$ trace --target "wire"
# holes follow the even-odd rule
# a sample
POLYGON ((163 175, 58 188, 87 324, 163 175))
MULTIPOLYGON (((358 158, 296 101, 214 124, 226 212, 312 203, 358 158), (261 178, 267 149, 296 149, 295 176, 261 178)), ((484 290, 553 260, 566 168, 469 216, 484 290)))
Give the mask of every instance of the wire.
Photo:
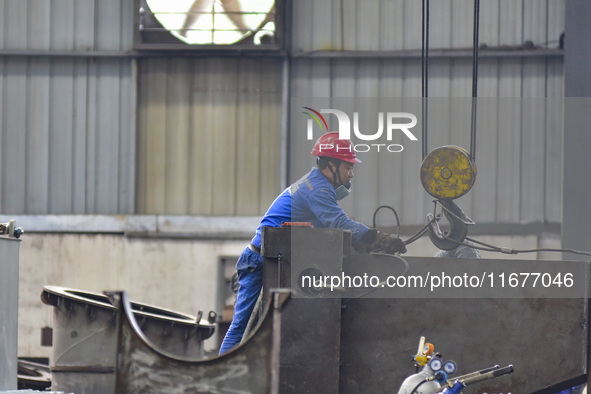
POLYGON ((563 252, 577 254, 582 255, 591 256, 590 252, 574 250, 573 249, 551 248, 546 248, 524 249, 515 249, 499 247, 487 244, 483 242, 479 241, 466 237, 468 241, 482 245, 492 249, 495 251, 508 254, 528 253, 539 252, 563 252))
MULTIPOLYGON (((588 256, 591 256, 591 252, 581 251, 571 249, 549 248, 521 249, 523 250, 496 246, 482 242, 472 238, 466 237, 464 239, 474 243, 470 244, 461 242, 449 237, 442 233, 443 238, 456 244, 459 246, 465 246, 484 251, 508 254, 530 253, 539 252, 548 252, 569 253, 588 256), (482 246, 472 245, 477 244, 482 246)), ((420 229, 413 235, 404 242, 407 245, 412 243, 418 240, 427 232, 429 227, 434 221, 438 220, 438 216, 435 215, 420 229)), ((388 205, 382 205, 375 209, 373 216, 373 228, 376 228, 376 221, 378 210, 385 208, 391 210, 395 216, 397 225, 396 236, 399 237, 400 223, 399 216, 394 208, 388 205)))
POLYGON ((376 228, 376 218, 377 214, 380 209, 385 208, 390 209, 394 214, 396 219, 397 225, 396 236, 398 237, 399 236, 400 224, 399 216, 394 208, 388 205, 382 205, 377 208, 374 212, 373 217, 373 228, 376 228))
POLYGON ((404 273, 401 275, 405 275, 408 271, 409 269, 409 265, 408 263, 404 258, 399 255, 386 253, 382 252, 372 252, 371 251, 370 256, 383 256, 394 259, 394 260, 398 261, 402 261, 405 267, 404 273))
MULTIPOLYGON (((418 231, 408 239, 404 241, 406 245, 414 242, 423 236, 428 230, 429 225, 434 221, 438 219, 434 217, 418 231)), ((399 236, 400 224, 399 216, 394 208, 388 205, 382 205, 377 208, 374 212, 373 217, 373 228, 377 227, 376 223, 376 219, 378 211, 383 208, 390 209, 394 214, 396 219, 397 225, 396 236, 399 236)))
POLYGON ((496 252, 507 254, 531 253, 538 252, 552 252, 571 253, 580 255, 591 256, 590 252, 574 250, 572 249, 550 248, 519 249, 515 249, 503 247, 499 247, 492 245, 467 237, 464 239, 483 246, 479 246, 471 245, 464 242, 461 242, 448 237, 444 234, 442 234, 443 238, 455 243, 459 246, 462 245, 485 251, 496 252))
POLYGON ((564 252, 582 255, 591 256, 590 252, 581 251, 569 249, 565 249, 543 248, 537 248, 539 249, 522 250, 518 250, 510 249, 515 253, 521 253, 542 252, 564 252))
POLYGON ((416 241, 420 238, 427 232, 430 225, 433 222, 438 218, 434 217, 417 232, 406 241, 405 242, 407 245, 416 241))

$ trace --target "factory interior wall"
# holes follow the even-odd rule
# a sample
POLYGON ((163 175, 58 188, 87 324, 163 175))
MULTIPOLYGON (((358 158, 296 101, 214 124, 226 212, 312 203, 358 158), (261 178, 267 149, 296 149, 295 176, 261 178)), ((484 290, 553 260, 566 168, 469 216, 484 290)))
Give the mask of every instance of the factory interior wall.
POLYGON ((45 285, 60 286, 84 291, 101 293, 105 290, 126 290, 132 300, 176 311, 195 315, 202 309, 205 315, 216 306, 218 256, 240 254, 248 241, 216 240, 199 241, 184 239, 133 238, 113 234, 28 234, 23 237, 20 252, 19 324, 19 357, 51 357, 51 348, 40 346, 41 327, 52 327, 53 307, 43 304, 39 298, 45 285))
MULTIPOLYGON (((23 236, 20 251, 20 266, 18 348, 18 357, 52 357, 52 348, 41 346, 41 328, 52 326, 54 308, 41 302, 40 297, 44 286, 52 285, 99 293, 105 290, 126 290, 132 300, 193 315, 202 310, 205 316, 212 309, 221 316, 222 311, 216 310, 220 284, 218 266, 221 257, 239 255, 247 243, 247 239, 208 239, 131 237, 120 234, 100 234, 80 233, 76 234, 28 233, 23 236)), ((560 234, 549 233, 533 235, 521 234, 511 236, 501 235, 478 235, 478 240, 499 246, 523 249, 542 247, 560 247, 560 234)), ((432 256, 438 251, 426 236, 409 246, 407 256, 432 256)), ((535 259, 561 259, 559 254, 527 254, 511 255, 483 252, 482 258, 535 259)), ((218 339, 216 334, 205 342, 205 351, 217 348, 218 339)))

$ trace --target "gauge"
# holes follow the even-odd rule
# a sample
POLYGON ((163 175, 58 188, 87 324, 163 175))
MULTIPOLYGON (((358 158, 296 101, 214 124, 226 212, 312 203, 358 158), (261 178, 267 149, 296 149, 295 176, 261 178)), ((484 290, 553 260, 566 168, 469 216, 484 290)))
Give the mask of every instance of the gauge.
POLYGON ((434 371, 439 371, 442 367, 443 364, 441 360, 437 358, 433 358, 429 364, 429 367, 434 371))
POLYGON ((423 350, 423 353, 427 355, 431 355, 433 353, 434 349, 434 345, 430 343, 426 343, 423 350))
POLYGON ((447 361, 443 366, 443 370, 448 374, 452 374, 456 371, 457 367, 456 363, 455 362, 450 360, 451 361, 447 361))

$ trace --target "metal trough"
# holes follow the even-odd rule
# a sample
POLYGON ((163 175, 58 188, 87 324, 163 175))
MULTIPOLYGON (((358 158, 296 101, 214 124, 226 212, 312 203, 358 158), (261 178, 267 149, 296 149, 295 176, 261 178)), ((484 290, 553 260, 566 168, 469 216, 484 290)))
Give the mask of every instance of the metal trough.
POLYGON ((126 293, 118 292, 110 294, 119 308, 119 335, 117 356, 118 360, 116 375, 116 393, 122 394, 143 393, 239 393, 268 393, 277 394, 279 385, 279 358, 281 311, 288 297, 288 292, 273 292, 271 306, 266 310, 260 323, 249 338, 242 344, 231 351, 219 357, 207 360, 199 360, 175 356, 152 342, 140 327, 137 317, 132 312, 126 293))
MULTIPOLYGON (((45 286, 41 296, 43 302, 54 307, 53 354, 51 368, 53 390, 78 393, 114 393, 116 354, 116 330, 117 308, 110 303, 109 298, 101 294, 54 286, 45 286)), ((174 355, 202 359, 204 354, 203 341, 214 333, 214 322, 202 322, 200 318, 132 301, 130 307, 142 330, 150 341, 174 355)), ((209 318, 215 318, 212 311, 209 318)))
POLYGON ((43 391, 47 390, 51 385, 51 376, 49 368, 49 365, 34 362, 22 359, 18 359, 18 389, 38 390, 43 391))

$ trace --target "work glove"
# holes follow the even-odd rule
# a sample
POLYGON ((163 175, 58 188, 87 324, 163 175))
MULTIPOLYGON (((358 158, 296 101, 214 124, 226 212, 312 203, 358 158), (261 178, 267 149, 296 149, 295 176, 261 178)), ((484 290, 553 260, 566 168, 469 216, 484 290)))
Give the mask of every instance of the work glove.
POLYGON ((406 246, 403 240, 396 236, 384 232, 378 231, 376 237, 376 238, 371 247, 371 251, 376 252, 381 252, 389 254, 400 253, 402 254, 407 252, 406 246))

